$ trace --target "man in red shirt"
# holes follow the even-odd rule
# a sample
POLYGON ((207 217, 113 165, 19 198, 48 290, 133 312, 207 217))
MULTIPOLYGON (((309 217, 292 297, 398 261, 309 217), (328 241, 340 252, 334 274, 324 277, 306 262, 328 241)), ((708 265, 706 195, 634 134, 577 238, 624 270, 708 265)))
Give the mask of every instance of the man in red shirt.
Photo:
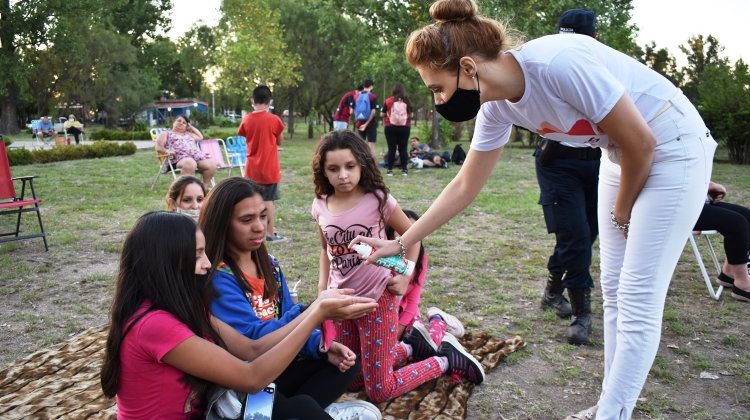
POLYGON ((338 106, 333 115, 333 130, 343 130, 347 129, 350 118, 353 113, 355 103, 354 100, 359 91, 363 90, 363 86, 359 85, 357 89, 352 91, 346 92, 341 98, 338 106))
POLYGON ((268 224, 266 240, 270 242, 283 240, 287 239, 275 233, 274 224, 275 209, 274 202, 280 198, 279 185, 281 178, 280 162, 278 155, 278 147, 282 146, 284 125, 279 117, 269 111, 272 100, 272 95, 268 86, 261 85, 255 88, 252 95, 252 105, 254 110, 243 118, 237 134, 245 137, 247 146, 247 160, 244 176, 260 185, 263 190, 263 199, 267 207, 268 224))

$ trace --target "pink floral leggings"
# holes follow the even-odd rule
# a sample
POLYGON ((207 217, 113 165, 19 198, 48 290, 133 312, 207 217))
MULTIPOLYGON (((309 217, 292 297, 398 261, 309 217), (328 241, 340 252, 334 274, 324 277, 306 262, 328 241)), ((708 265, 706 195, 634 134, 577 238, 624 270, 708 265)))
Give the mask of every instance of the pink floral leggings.
MULTIPOLYGON (((336 340, 358 353, 361 362, 362 378, 366 393, 373 402, 378 403, 403 395, 422 384, 442 376, 442 371, 435 357, 407 365, 397 370, 393 367, 406 362, 407 356, 404 347, 397 344, 398 324, 398 307, 395 296, 385 290, 378 302, 378 307, 376 311, 358 319, 343 321, 334 321, 336 332, 336 340)), ((355 380, 354 386, 358 385, 359 380, 355 380)))

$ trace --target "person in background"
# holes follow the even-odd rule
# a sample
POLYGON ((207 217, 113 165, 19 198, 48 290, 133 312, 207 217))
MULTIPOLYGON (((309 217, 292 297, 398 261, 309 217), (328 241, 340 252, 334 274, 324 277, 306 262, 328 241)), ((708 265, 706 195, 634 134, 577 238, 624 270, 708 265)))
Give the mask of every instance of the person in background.
POLYGON ((70 114, 66 120, 63 125, 66 132, 73 135, 75 139, 75 143, 77 146, 80 142, 80 137, 83 132, 83 125, 78 121, 76 119, 74 114, 70 114))
MULTIPOLYGON (((555 247, 547 263, 548 275, 541 301, 542 309, 553 309, 559 318, 574 318, 566 331, 567 342, 576 345, 586 345, 590 343, 589 335, 591 331, 591 290, 594 284, 590 271, 592 256, 592 246, 598 235, 597 210, 597 195, 601 150, 597 148, 550 140, 542 138, 534 154, 536 174, 540 189, 540 200, 548 233, 555 233, 555 247), (570 304, 562 293, 566 288, 570 299, 570 304)), ((580 34, 596 38, 596 16, 592 11, 584 9, 568 9, 560 16, 558 27, 560 34, 580 34)))
POLYGON ((263 197, 268 213, 267 224, 268 222, 266 241, 271 242, 284 241, 288 239, 278 234, 275 229, 276 208, 274 202, 280 199, 279 185, 282 177, 278 152, 283 142, 284 130, 285 126, 279 117, 270 112, 272 101, 272 92, 268 86, 260 85, 253 90, 252 97, 252 106, 254 110, 243 117, 242 121, 238 129, 238 135, 245 137, 247 146, 247 158, 244 176, 262 187, 263 191, 263 197))
POLYGON ((45 137, 53 138, 57 135, 52 122, 47 115, 40 118, 39 128, 36 130, 35 135, 40 139, 38 140, 43 141, 45 137))
POLYGON ((379 108, 377 97, 373 92, 374 84, 372 80, 366 79, 363 83, 363 89, 355 96, 354 113, 355 126, 359 135, 362 139, 366 140, 371 151, 373 158, 377 160, 375 145, 377 138, 377 112, 379 108))
POLYGON ((411 146, 410 155, 411 157, 421 159, 423 167, 427 167, 448 168, 448 162, 439 154, 431 150, 430 145, 423 143, 421 143, 419 137, 412 137, 410 141, 411 146))
POLYGON ((409 99, 406 95, 403 85, 399 83, 394 86, 391 96, 384 101, 384 105, 381 112, 388 149, 386 158, 387 176, 393 176, 393 168, 397 149, 400 160, 400 167, 403 175, 408 176, 408 164, 409 160, 407 150, 407 145, 410 133, 411 121, 413 117, 413 111, 409 99))
POLYGON ((195 175, 196 171, 200 172, 202 176, 204 184, 208 185, 211 181, 217 169, 217 165, 208 153, 204 152, 198 147, 197 142, 203 138, 202 132, 190 124, 188 117, 181 115, 175 118, 172 129, 160 133, 156 141, 155 148, 158 152, 168 156, 169 161, 174 167, 179 168, 184 175, 195 175))
POLYGON ((360 84, 355 90, 349 91, 343 94, 340 100, 337 108, 333 115, 333 130, 343 130, 348 128, 348 125, 354 110, 355 98, 358 93, 365 88, 360 84))
POLYGON ((166 196, 166 207, 168 211, 180 213, 187 215, 197 222, 202 204, 207 193, 205 185, 198 178, 191 176, 183 175, 172 183, 166 196))

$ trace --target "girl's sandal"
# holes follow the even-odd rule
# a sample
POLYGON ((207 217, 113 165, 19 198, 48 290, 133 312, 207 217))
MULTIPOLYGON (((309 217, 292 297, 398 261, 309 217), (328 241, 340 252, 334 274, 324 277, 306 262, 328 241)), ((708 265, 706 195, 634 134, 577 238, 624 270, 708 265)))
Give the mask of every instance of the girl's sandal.
POLYGON ((598 408, 598 404, 594 406, 590 407, 577 413, 566 417, 565 420, 594 420, 596 412, 598 408))
POLYGON ((735 285, 736 286, 732 286, 732 290, 731 295, 734 299, 745 302, 750 302, 750 292, 745 291, 739 288, 735 285))

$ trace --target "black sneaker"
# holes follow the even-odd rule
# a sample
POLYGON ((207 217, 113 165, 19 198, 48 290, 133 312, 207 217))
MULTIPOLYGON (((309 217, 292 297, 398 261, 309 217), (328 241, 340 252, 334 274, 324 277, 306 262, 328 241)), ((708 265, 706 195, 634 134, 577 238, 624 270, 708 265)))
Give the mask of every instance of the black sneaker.
POLYGON ((387 176, 393 176, 393 172, 390 170, 387 171, 387 176))
POLYGON ((438 356, 445 356, 448 360, 449 368, 448 373, 456 373, 470 382, 478 385, 482 383, 485 378, 485 372, 480 362, 467 351, 465 349, 452 334, 446 333, 438 350, 438 356))
POLYGON ((415 321, 412 326, 412 328, 403 336, 403 342, 410 345, 412 348, 412 356, 414 360, 424 360, 430 357, 436 356, 438 347, 431 337, 426 327, 420 321, 415 321))

